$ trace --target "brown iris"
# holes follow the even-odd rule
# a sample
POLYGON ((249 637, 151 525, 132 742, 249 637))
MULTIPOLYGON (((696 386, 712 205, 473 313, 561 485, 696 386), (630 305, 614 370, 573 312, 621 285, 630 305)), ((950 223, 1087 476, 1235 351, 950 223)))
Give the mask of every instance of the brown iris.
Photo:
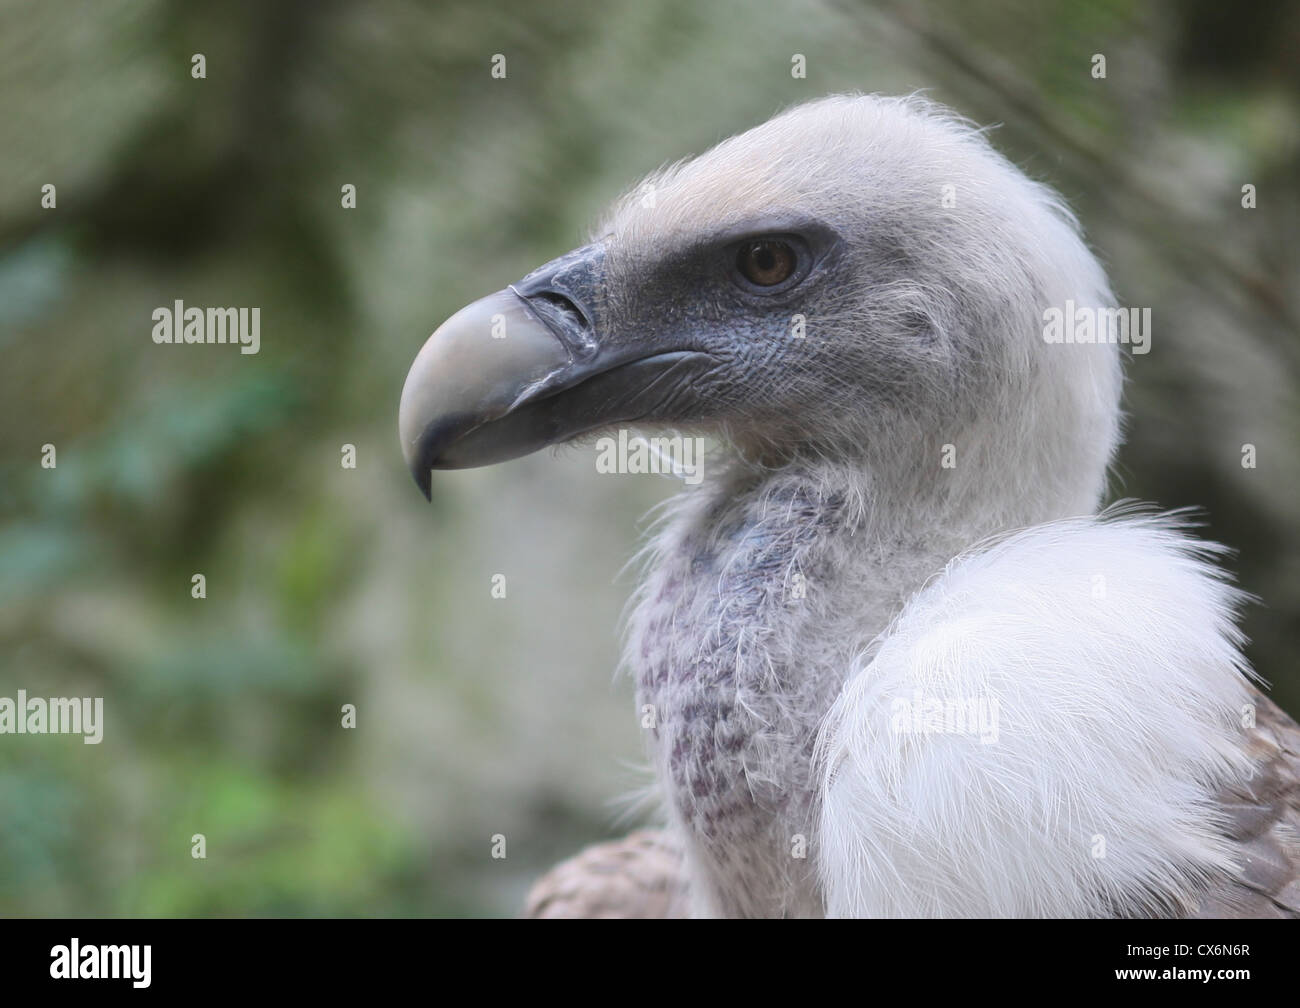
POLYGON ((760 287, 770 287, 782 283, 794 273, 797 261, 795 253, 789 244, 776 240, 764 239, 745 243, 739 250, 737 266, 741 274, 751 283, 760 287))

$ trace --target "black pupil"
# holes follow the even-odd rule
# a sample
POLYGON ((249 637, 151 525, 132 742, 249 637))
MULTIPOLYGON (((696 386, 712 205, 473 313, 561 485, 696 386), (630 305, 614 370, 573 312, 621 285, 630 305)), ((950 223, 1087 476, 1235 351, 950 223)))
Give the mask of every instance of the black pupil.
POLYGON ((792 271, 793 255, 784 243, 769 241, 757 241, 748 245, 744 250, 740 264, 743 273, 750 282, 763 286, 773 286, 788 278, 792 271))

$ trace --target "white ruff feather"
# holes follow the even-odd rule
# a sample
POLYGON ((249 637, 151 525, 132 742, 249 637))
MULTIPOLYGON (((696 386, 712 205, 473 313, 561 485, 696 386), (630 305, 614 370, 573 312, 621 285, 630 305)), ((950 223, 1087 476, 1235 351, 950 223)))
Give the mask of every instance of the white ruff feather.
POLYGON ((1240 597, 1207 561, 1218 550, 1187 539, 1170 519, 1122 518, 1069 520, 1030 529, 956 562, 911 601, 852 677, 827 717, 821 741, 825 770, 819 863, 829 914, 840 916, 1074 916, 1171 912, 1217 872, 1234 866, 1210 796, 1249 767, 1241 719, 1251 706, 1234 616, 1240 597), (916 713, 917 697, 940 702, 967 701, 996 715, 996 738, 953 732, 951 718, 916 724, 897 716, 916 713))

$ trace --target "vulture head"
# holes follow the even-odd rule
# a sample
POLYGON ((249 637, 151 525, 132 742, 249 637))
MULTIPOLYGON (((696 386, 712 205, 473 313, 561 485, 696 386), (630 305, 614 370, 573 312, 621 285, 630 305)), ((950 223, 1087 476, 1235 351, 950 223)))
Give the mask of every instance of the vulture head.
POLYGON ((1042 313, 1051 306, 1107 304, 1107 284, 1063 204, 994 151, 980 131, 916 97, 837 96, 801 105, 695 158, 658 171, 619 202, 589 242, 453 315, 427 341, 410 370, 399 409, 402 449, 418 484, 428 495, 432 470, 488 465, 614 425, 659 425, 717 437, 748 459, 768 465, 809 453, 856 467, 912 505, 931 494, 1031 521, 1093 509, 1118 432, 1119 356, 1113 346, 1046 345, 1042 313), (933 463, 946 444, 985 463, 945 473, 933 463))

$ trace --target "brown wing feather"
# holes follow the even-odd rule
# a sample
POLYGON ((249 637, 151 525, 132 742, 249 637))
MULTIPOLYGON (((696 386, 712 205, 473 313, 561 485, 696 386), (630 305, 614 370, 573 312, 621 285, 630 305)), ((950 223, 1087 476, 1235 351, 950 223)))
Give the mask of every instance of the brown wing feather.
POLYGON ((523 916, 529 918, 639 919, 680 917, 686 914, 685 890, 680 852, 662 832, 645 830, 634 833, 623 839, 592 846, 552 869, 534 884, 527 898, 523 916))
POLYGON ((1221 805, 1227 815, 1229 836, 1238 844, 1240 868, 1234 876, 1208 889, 1192 916, 1221 918, 1300 917, 1300 726, 1270 700, 1258 694, 1250 746, 1257 768, 1251 778, 1222 792, 1221 805))

